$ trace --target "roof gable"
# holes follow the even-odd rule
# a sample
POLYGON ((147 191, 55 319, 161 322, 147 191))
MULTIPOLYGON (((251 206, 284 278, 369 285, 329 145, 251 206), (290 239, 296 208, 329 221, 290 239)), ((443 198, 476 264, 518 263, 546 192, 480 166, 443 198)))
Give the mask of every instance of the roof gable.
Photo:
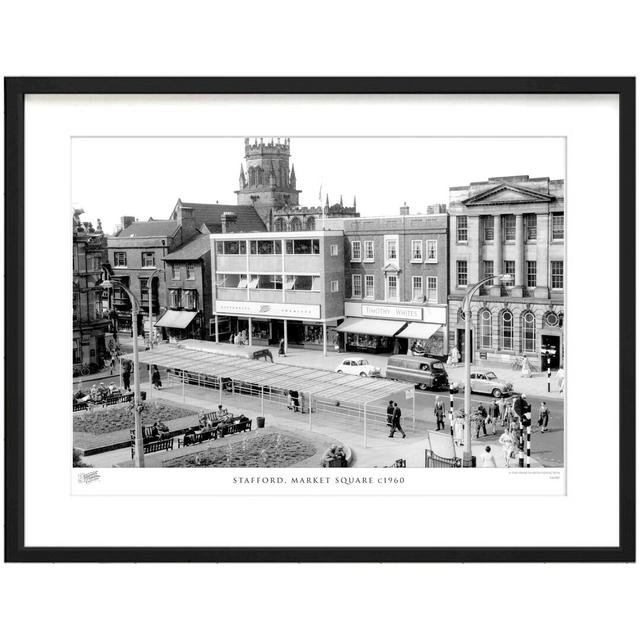
POLYGON ((552 196, 511 184, 501 183, 490 188, 467 199, 461 202, 466 206, 498 205, 505 204, 547 203, 556 199, 552 196))
POLYGON ((181 206, 192 210, 197 229, 204 224, 210 229, 215 228, 221 229, 221 217, 223 213, 228 212, 236 214, 236 220, 233 228, 234 232, 267 231, 266 226, 256 211, 254 207, 241 205, 217 204, 195 203, 183 202, 179 199, 171 216, 171 220, 176 220, 178 216, 178 208, 181 206))

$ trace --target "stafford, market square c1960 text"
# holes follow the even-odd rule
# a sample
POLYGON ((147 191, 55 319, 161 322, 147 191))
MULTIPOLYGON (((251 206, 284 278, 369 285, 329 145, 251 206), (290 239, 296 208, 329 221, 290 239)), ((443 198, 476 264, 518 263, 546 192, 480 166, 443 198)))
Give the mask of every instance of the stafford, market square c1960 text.
POLYGON ((304 476, 287 478, 280 476, 233 476, 233 484, 325 484, 361 485, 366 484, 403 484, 406 478, 399 476, 383 476, 379 477, 367 476, 304 476))

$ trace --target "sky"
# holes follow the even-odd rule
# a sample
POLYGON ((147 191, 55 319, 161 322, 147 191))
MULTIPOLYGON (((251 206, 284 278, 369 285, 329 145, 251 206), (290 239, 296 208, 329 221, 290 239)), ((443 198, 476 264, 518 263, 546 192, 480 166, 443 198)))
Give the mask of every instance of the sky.
MULTIPOLYGON (((353 138, 291 138, 291 161, 295 166, 301 205, 317 206, 320 186, 333 204, 342 196, 345 205, 352 206, 354 194, 362 217, 396 215, 405 201, 413 214, 426 211, 427 204, 448 203, 448 189, 493 177, 512 175, 547 176, 553 179, 565 178, 565 142, 563 138, 527 138, 513 137, 491 138, 413 138, 381 137, 353 138)), ((215 137, 165 138, 82 137, 72 139, 72 206, 85 209, 84 221, 100 219, 105 232, 112 233, 121 216, 130 215, 142 220, 168 218, 178 198, 185 202, 235 204, 239 173, 244 154, 244 139, 215 137)))

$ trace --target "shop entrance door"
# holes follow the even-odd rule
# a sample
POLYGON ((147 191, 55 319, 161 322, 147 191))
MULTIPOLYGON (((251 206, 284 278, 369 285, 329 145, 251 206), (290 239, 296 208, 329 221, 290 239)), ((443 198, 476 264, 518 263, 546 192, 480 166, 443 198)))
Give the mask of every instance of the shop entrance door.
POLYGON ((542 351, 541 358, 541 370, 545 371, 549 368, 553 370, 558 370, 560 363, 560 336, 543 334, 541 337, 541 347, 542 351), (547 358, 547 354, 544 352, 549 351, 549 358, 547 358))

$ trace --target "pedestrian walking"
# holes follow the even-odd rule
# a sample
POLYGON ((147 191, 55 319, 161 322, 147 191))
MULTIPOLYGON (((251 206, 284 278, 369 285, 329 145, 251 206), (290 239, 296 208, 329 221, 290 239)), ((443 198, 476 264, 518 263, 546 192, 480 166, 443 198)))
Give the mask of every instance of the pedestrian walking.
POLYGON ((543 433, 548 430, 548 425, 550 417, 550 413, 545 401, 542 401, 539 410, 538 426, 540 427, 540 432, 543 433))
POLYGON ((491 425, 492 433, 494 435, 496 435, 496 429, 497 423, 500 418, 501 410, 497 400, 495 398, 489 408, 487 420, 487 425, 491 425))
POLYGON ((387 425, 391 434, 392 431, 393 416, 394 410, 394 405, 393 401, 390 400, 387 406, 386 412, 387 414, 387 425))
POLYGON ((132 366, 130 361, 126 359, 122 361, 122 374, 123 386, 125 391, 131 391, 130 385, 130 381, 131 371, 132 366))
POLYGON ((452 366, 457 367, 458 364, 461 358, 459 349, 454 345, 451 350, 451 362, 452 366))
POLYGON ((443 430, 445 428, 444 424, 445 410, 444 403, 441 401, 440 396, 436 396, 435 400, 434 409, 434 414, 436 418, 436 431, 443 430))
POLYGON ((401 425, 401 410, 397 403, 394 403, 394 408, 392 416, 392 422, 391 431, 388 437, 393 438, 395 431, 399 431, 402 435, 403 438, 406 438, 406 434, 403 429, 401 425))
POLYGON ((158 390, 162 387, 162 383, 159 370, 158 369, 157 365, 153 365, 153 369, 151 381, 152 381, 152 385, 154 389, 158 390))
POLYGON ((560 393, 564 393, 565 378, 565 374, 564 369, 561 367, 557 370, 555 378, 558 384, 559 389, 560 393))
POLYGON ((486 426, 487 411, 480 402, 476 410, 476 439, 480 438, 479 437, 480 430, 481 428, 485 437, 487 436, 486 426))
POLYGON ((279 342, 278 355, 279 356, 286 357, 285 348, 285 343, 283 338, 281 338, 279 342))
POLYGON ((521 373, 521 377, 531 378, 531 369, 529 361, 526 355, 524 355, 522 359, 521 373))
POLYGON ((508 469, 510 466, 510 461, 514 451, 515 445, 514 439, 510 428, 505 428, 505 431, 501 435, 498 441, 502 445, 505 465, 508 469))
POLYGON ((484 468, 493 468, 497 467, 495 459, 490 446, 486 446, 484 451, 481 455, 481 466, 484 468))
POLYGON ((464 417, 462 412, 458 410, 455 415, 453 422, 453 432, 454 444, 457 446, 464 446, 464 417))
POLYGON ((239 346, 241 343, 241 335, 242 334, 238 333, 234 336, 234 344, 235 346, 239 346))
POLYGON ((235 333, 231 332, 233 333, 230 333, 229 340, 228 339, 229 344, 234 344, 235 340, 235 333))

